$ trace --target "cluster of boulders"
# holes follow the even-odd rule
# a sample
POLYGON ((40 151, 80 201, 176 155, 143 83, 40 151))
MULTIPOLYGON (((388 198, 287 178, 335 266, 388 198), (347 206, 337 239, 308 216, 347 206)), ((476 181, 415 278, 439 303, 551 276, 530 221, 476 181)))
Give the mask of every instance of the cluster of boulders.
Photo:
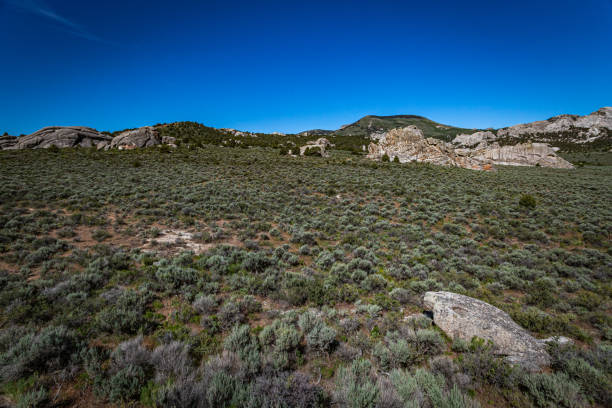
POLYGON ((478 170, 492 170, 494 165, 536 166, 573 169, 571 164, 557 155, 554 149, 544 143, 524 143, 511 146, 501 146, 497 143, 495 134, 489 131, 458 135, 450 144, 434 138, 425 138, 422 131, 414 125, 403 128, 393 129, 377 136, 377 142, 372 142, 368 147, 368 158, 379 160, 386 156, 391 160, 397 159, 400 163, 411 162, 430 163, 438 165, 460 167, 478 170))
POLYGON ((507 313, 485 302, 466 296, 449 292, 426 292, 423 300, 424 308, 431 316, 435 324, 451 338, 457 338, 469 342, 475 337, 492 342, 496 353, 506 358, 509 362, 520 365, 530 371, 535 371, 550 364, 550 357, 546 349, 547 343, 554 341, 560 343, 566 343, 572 341, 564 337, 556 337, 540 340, 533 337, 524 329, 514 322, 507 313))
POLYGON ((121 150, 126 150, 160 145, 164 144, 176 148, 176 139, 172 137, 162 137, 154 127, 144 127, 123 132, 114 137, 107 133, 101 133, 94 129, 86 127, 47 127, 28 135, 19 137, 7 136, 0 137, 0 150, 34 149, 55 147, 59 148, 74 147, 94 147, 107 150, 115 148, 121 150))

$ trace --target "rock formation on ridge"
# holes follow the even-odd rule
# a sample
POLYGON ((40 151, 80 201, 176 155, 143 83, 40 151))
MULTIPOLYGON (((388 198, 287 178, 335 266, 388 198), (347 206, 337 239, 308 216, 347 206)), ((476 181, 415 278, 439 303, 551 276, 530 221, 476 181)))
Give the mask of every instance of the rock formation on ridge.
POLYGON ((59 127, 46 127, 26 136, 19 137, 14 145, 8 147, 8 149, 47 148, 54 146, 59 148, 72 147, 92 147, 101 142, 110 141, 113 137, 99 132, 94 129, 86 127, 59 127))
POLYGON ((601 138, 609 138, 612 134, 612 107, 604 107, 588 115, 583 116, 563 114, 546 120, 516 125, 498 130, 498 138, 506 137, 515 139, 532 135, 538 135, 545 138, 550 135, 550 140, 537 140, 540 141, 555 141, 552 136, 561 134, 568 133, 569 141, 580 144, 589 143, 601 138))

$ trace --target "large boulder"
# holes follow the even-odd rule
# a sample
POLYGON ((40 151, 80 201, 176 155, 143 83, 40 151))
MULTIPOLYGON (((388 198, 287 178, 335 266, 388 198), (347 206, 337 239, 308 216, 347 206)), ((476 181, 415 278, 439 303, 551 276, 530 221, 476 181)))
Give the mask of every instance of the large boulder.
POLYGON ((149 126, 123 132, 113 138, 107 148, 130 149, 154 146, 158 145, 162 143, 162 139, 157 130, 152 127, 149 126))
POLYGON ((403 128, 393 129, 379 136, 378 143, 371 142, 368 147, 368 158, 379 160, 386 154, 390 160, 398 159, 400 163, 413 162, 430 163, 438 165, 460 167, 478 170, 488 170, 492 169, 491 163, 486 160, 476 160, 467 155, 461 154, 455 151, 454 147, 450 144, 434 138, 425 138, 422 131, 414 125, 403 128))
POLYGON ((472 158, 483 161, 487 160, 499 165, 524 166, 536 166, 567 169, 573 169, 573 165, 556 154, 555 150, 546 143, 526 143, 504 146, 499 146, 496 142, 495 144, 479 149, 475 149, 469 153, 472 158))
POLYGON ((478 161, 487 161, 497 165, 526 166, 535 166, 570 169, 574 166, 556 154, 559 149, 552 147, 545 143, 516 143, 513 145, 500 146, 497 136, 492 131, 483 131, 470 134, 462 134, 455 137, 452 142, 455 147, 455 153, 468 156, 478 161))
MULTIPOLYGON (((466 296, 449 292, 426 292, 424 299, 424 308, 433 313, 433 322, 451 338, 458 338, 469 341, 475 336, 493 342, 499 355, 505 356, 509 362, 520 365, 531 371, 535 371, 550 363, 550 357, 546 350, 546 343, 557 339, 538 340, 513 321, 507 313, 485 302, 466 296)), ((568 340, 564 338, 560 339, 561 343, 568 340)))
POLYGON ((329 147, 333 146, 329 140, 325 138, 320 138, 315 141, 308 141, 305 145, 300 147, 300 154, 301 156, 314 154, 319 155, 322 157, 328 157, 329 153, 325 150, 329 147))
POLYGON ((0 150, 8 149, 9 148, 13 146, 17 143, 17 138, 18 137, 6 135, 8 136, 0 136, 0 150))
POLYGON ((92 147, 103 141, 111 141, 111 136, 99 132, 94 129, 86 127, 46 127, 29 135, 17 138, 17 142, 7 149, 25 149, 30 148, 34 149, 43 148, 47 148, 54 146, 59 148, 72 147, 92 147))

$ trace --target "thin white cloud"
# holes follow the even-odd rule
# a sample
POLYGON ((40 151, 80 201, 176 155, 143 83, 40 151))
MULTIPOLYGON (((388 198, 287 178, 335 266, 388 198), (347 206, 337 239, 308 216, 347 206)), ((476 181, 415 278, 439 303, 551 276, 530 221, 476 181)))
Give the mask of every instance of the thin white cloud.
POLYGON ((71 34, 93 41, 107 43, 106 41, 88 31, 80 25, 73 21, 55 12, 41 0, 4 0, 6 4, 15 8, 47 19, 57 23, 58 27, 71 34))

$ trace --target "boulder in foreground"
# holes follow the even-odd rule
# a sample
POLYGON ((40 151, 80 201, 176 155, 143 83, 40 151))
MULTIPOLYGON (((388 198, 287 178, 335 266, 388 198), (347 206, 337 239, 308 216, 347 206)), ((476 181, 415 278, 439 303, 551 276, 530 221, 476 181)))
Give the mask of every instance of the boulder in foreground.
MULTIPOLYGON (((493 342, 497 349, 498 354, 505 356, 509 362, 520 365, 529 371, 535 371, 550 364, 550 357, 546 350, 546 343, 554 339, 539 340, 530 335, 527 331, 514 322, 507 313, 485 302, 466 296, 449 292, 426 292, 424 299, 425 309, 432 312, 434 323, 451 338, 459 338, 469 342, 474 336, 493 342)), ((569 340, 562 338, 556 340, 562 342, 569 340)))

